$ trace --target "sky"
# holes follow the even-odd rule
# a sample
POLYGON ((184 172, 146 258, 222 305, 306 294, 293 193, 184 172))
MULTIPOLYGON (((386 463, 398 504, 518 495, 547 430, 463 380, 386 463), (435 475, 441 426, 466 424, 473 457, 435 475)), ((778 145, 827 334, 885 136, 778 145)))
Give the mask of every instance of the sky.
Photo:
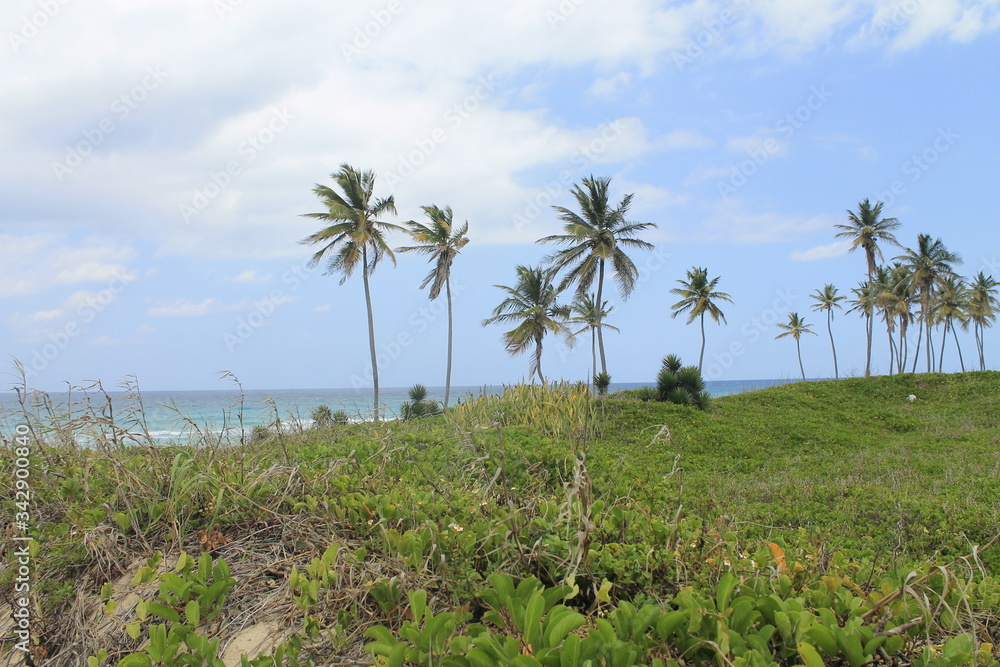
MULTIPOLYGON (((452 206, 457 221, 468 221, 470 242, 454 262, 454 385, 510 384, 528 376, 528 358, 505 353, 501 326, 482 327, 520 264, 535 265, 555 249, 534 242, 562 229, 552 205, 574 207, 570 190, 586 176, 609 177, 614 201, 633 193, 630 219, 657 225, 643 236, 656 250, 632 253, 640 279, 628 301, 612 291, 606 343, 609 370, 615 382, 651 382, 665 353, 696 363, 700 344, 699 328, 671 315, 672 289, 691 267, 705 267, 734 302, 721 305, 728 324, 707 324, 705 376, 715 381, 797 377, 795 346, 775 326, 798 311, 819 334, 802 339, 803 362, 810 378, 834 375, 826 324, 808 294, 830 282, 847 295, 865 275, 865 258, 835 238, 835 227, 865 198, 884 202, 883 215, 900 219, 899 243, 912 248, 921 232, 940 239, 964 260, 958 272, 1000 275, 995 178, 1000 169, 998 0, 695 0, 691 2, 552 0, 464 3, 389 1, 264 3, 241 0, 31 0, 10 0, 0 8, 0 338, 6 386, 18 381, 18 363, 33 388, 54 390, 98 380, 110 388, 132 376, 148 390, 225 389, 219 371, 234 373, 247 389, 370 387, 365 302, 358 274, 345 283, 307 265, 311 248, 298 243, 320 226, 303 214, 323 211, 313 191, 345 163, 377 173, 375 196, 395 196, 398 225, 422 217, 421 205, 452 206)), ((382 386, 443 385, 447 319, 443 299, 432 302, 419 286, 428 268, 425 258, 407 253, 378 267, 371 283, 382 386)), ((574 346, 547 338, 542 366, 548 378, 586 379, 591 362, 588 339, 574 346)), ((863 372, 864 321, 841 310, 832 321, 842 375, 863 372)), ((875 337, 874 371, 889 370, 885 334, 875 337)), ((998 368, 997 333, 986 335, 987 366, 998 368)), ((967 364, 973 356, 972 332, 958 332, 967 364)), ((953 343, 945 351, 945 371, 958 369, 953 343)), ((886 260, 904 251, 886 246, 886 260)))

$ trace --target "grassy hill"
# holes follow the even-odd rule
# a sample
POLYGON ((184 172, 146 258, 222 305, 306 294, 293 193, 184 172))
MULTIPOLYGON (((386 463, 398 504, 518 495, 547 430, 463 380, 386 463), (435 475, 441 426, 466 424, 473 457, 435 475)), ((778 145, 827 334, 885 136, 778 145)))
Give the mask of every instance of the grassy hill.
MULTIPOLYGON (((1000 530, 1000 372, 953 375, 914 375, 793 384, 715 400, 709 412, 617 396, 595 402, 582 387, 514 387, 501 397, 481 397, 438 417, 382 424, 355 424, 266 437, 225 447, 76 447, 73 433, 54 432, 32 442, 33 652, 48 665, 77 665, 82 654, 110 666, 134 651, 155 656, 131 664, 192 664, 217 653, 226 664, 274 651, 317 663, 382 660, 389 664, 569 664, 560 656, 587 656, 597 664, 862 664, 871 660, 925 664, 986 664, 1000 637, 1000 546, 990 544, 1000 530), (160 653, 186 654, 178 663, 160 653)), ((105 433, 118 426, 95 414, 90 428, 105 433)), ((0 572, 1 590, 12 590, 16 567, 0 572)), ((14 457, 4 457, 2 474, 14 479, 14 457)), ((6 492, 3 512, 16 512, 14 492, 6 492)), ((9 637, 12 625, 0 623, 0 637, 9 637)), ((250 664, 276 664, 262 656, 250 664)))

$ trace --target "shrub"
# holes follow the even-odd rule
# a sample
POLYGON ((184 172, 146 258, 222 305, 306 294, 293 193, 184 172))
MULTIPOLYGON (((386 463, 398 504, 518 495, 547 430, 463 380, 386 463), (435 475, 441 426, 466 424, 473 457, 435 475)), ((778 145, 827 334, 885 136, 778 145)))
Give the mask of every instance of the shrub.
POLYGON ((709 397, 705 390, 704 380, 699 369, 694 366, 683 366, 680 358, 676 355, 671 354, 664 357, 660 370, 657 376, 657 394, 660 401, 692 406, 702 410, 708 409, 709 397))
POLYGON ((411 388, 408 393, 410 401, 401 405, 400 412, 401 418, 405 420, 427 416, 441 414, 442 410, 440 404, 436 401, 426 399, 428 392, 427 388, 423 385, 418 383, 411 388))
POLYGON ((328 428, 335 423, 334 415, 330 407, 325 404, 321 404, 312 410, 311 417, 315 428, 328 428))

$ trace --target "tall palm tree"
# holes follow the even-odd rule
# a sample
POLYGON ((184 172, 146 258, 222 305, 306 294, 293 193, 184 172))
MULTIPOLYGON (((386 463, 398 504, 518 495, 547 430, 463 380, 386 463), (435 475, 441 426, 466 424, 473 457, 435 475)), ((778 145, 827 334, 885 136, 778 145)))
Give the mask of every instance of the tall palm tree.
POLYGON ((600 326, 618 332, 618 328, 603 322, 604 317, 614 308, 609 306, 606 300, 599 309, 594 294, 578 295, 570 307, 572 315, 569 321, 575 323, 584 324, 583 328, 571 333, 575 336, 589 330, 591 335, 592 369, 591 377, 593 382, 597 375, 596 332, 600 326))
POLYGON ((850 289, 854 296, 849 302, 851 306, 846 312, 849 313, 858 312, 863 319, 867 322, 872 317, 876 307, 876 301, 878 292, 878 288, 873 280, 866 280, 860 282, 857 287, 850 289))
MULTIPOLYGON (((865 253, 867 265, 868 279, 872 279, 876 269, 876 256, 882 260, 882 253, 879 244, 884 243, 899 245, 892 232, 901 225, 896 218, 881 218, 883 202, 871 203, 867 198, 858 204, 858 212, 848 210, 848 223, 834 225, 841 231, 836 234, 836 238, 851 238, 850 252, 861 248, 865 253)), ((867 323, 867 339, 865 377, 870 377, 873 313, 869 313, 867 323)))
POLYGON ((570 313, 568 307, 560 305, 557 300, 560 291, 553 283, 553 270, 518 265, 516 269, 517 281, 514 287, 494 285, 506 293, 507 297, 493 310, 493 315, 482 322, 484 326, 497 323, 518 323, 515 328, 504 333, 503 337, 508 353, 515 356, 525 353, 533 343, 535 348, 529 368, 529 376, 537 374, 540 382, 545 383, 541 365, 544 336, 548 333, 567 335, 569 331, 565 325, 570 313))
POLYGON ((714 291, 720 279, 719 275, 709 281, 707 268, 693 267, 686 272, 688 281, 676 280, 682 287, 671 289, 670 293, 680 296, 681 300, 671 306, 673 319, 685 311, 690 314, 685 324, 690 324, 696 317, 700 319, 701 336, 702 340, 698 366, 698 371, 702 370, 704 350, 706 341, 704 323, 706 312, 717 323, 721 320, 725 325, 726 321, 723 313, 716 304, 715 300, 724 301, 732 303, 732 299, 728 293, 714 291))
POLYGON ((839 379, 839 372, 836 352, 832 330, 832 322, 835 308, 842 308, 839 303, 847 298, 845 295, 838 295, 838 289, 832 284, 826 284, 821 291, 818 289, 810 296, 818 302, 811 307, 813 311, 826 311, 827 315, 828 334, 829 334, 835 370, 835 379, 839 379))
POLYGON ((375 176, 373 171, 360 172, 346 163, 330 176, 341 191, 317 183, 313 190, 326 208, 326 212, 305 214, 303 216, 333 223, 302 240, 301 244, 322 246, 311 258, 310 265, 315 266, 325 258, 327 262, 326 274, 342 273, 341 286, 360 265, 363 281, 367 311, 369 340, 374 390, 374 420, 379 421, 379 381, 372 305, 369 278, 382 259, 387 256, 395 263, 395 256, 384 238, 389 232, 403 229, 397 225, 378 220, 384 214, 396 214, 394 197, 373 199, 375 176))
POLYGON ((413 221, 408 222, 408 233, 418 245, 398 248, 398 252, 414 252, 430 256, 428 261, 434 265, 420 286, 422 290, 430 285, 429 300, 438 299, 443 286, 446 294, 448 317, 447 352, 444 409, 449 405, 452 364, 453 326, 452 294, 450 284, 450 274, 453 261, 462 248, 469 243, 467 221, 456 229, 453 222, 453 210, 449 207, 442 209, 435 205, 421 206, 429 220, 428 225, 413 221))
POLYGON ((887 287, 881 296, 881 305, 887 317, 891 317, 898 321, 897 365, 896 372, 901 373, 905 372, 908 349, 907 331, 909 325, 914 319, 912 311, 913 293, 909 285, 909 268, 897 262, 893 264, 889 272, 889 278, 887 287))
POLYGON ((987 276, 981 270, 973 279, 969 287, 969 317, 973 323, 975 339, 980 363, 980 370, 985 370, 984 347, 984 340, 985 328, 990 327, 995 320, 1000 303, 995 295, 1000 284, 992 275, 987 276))
POLYGON ((938 369, 943 371, 943 361, 946 335, 951 330, 959 357, 961 370, 965 372, 964 360, 955 328, 956 319, 963 330, 967 330, 970 320, 968 316, 969 302, 969 291, 963 280, 957 276, 949 276, 942 281, 939 297, 934 312, 934 318, 943 325, 941 348, 939 354, 938 369))
POLYGON ((797 313, 789 313, 789 322, 786 324, 778 323, 777 326, 785 331, 775 336, 776 339, 788 336, 792 336, 796 342, 798 360, 803 381, 807 380, 806 379, 801 357, 800 342, 801 335, 805 333, 816 335, 812 329, 810 324, 806 324, 797 313))
MULTIPOLYGON (((584 294, 590 291, 596 279, 596 303, 602 303, 606 264, 610 263, 622 300, 628 299, 636 284, 638 270, 625 251, 632 249, 653 250, 653 245, 637 238, 637 234, 657 225, 650 223, 629 222, 625 218, 634 195, 626 194, 614 209, 609 201, 610 178, 595 178, 591 175, 570 191, 578 202, 580 214, 563 207, 554 206, 564 224, 564 234, 547 236, 536 241, 543 244, 554 243, 570 246, 547 257, 545 261, 557 271, 567 270, 559 290, 575 283, 577 294, 584 294)), ((602 373, 608 373, 601 325, 596 328, 602 373)))
MULTIPOLYGON (((905 253, 895 259, 903 263, 910 270, 909 283, 915 294, 919 295, 921 332, 924 336, 927 358, 927 372, 932 372, 933 356, 931 337, 931 311, 937 288, 941 281, 947 277, 954 275, 952 265, 962 263, 960 256, 947 250, 940 238, 934 240, 928 235, 919 233, 917 249, 905 249, 905 253)), ((919 339, 911 373, 915 372, 920 350, 919 339)))

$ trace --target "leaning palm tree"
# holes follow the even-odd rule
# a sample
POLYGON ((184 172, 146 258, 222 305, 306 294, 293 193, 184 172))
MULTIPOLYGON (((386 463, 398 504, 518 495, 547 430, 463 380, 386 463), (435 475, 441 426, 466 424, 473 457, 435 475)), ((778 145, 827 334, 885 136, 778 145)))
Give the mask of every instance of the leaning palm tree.
POLYGON ((785 331, 775 336, 776 339, 788 336, 792 336, 796 342, 797 355, 803 382, 806 378, 802 362, 800 346, 800 339, 802 334, 807 333, 816 335, 812 329, 810 324, 806 324, 797 313, 789 313, 789 320, 787 324, 778 323, 777 326, 785 331))
MULTIPOLYGON (((546 261, 557 271, 567 270, 559 287, 560 291, 575 283, 577 295, 588 293, 596 280, 596 303, 603 303, 604 278, 609 262, 621 297, 626 300, 636 285, 638 270, 625 251, 631 249, 653 250, 653 245, 637 238, 637 234, 657 225, 650 223, 629 222, 625 218, 634 195, 626 194, 614 209, 610 203, 608 190, 611 178, 595 178, 591 175, 571 190, 579 206, 580 214, 559 206, 554 207, 564 224, 564 234, 549 236, 539 239, 538 243, 556 243, 570 246, 547 257, 546 261)), ((607 373, 602 327, 598 325, 596 329, 601 363, 601 373, 607 373)))
POLYGON ((685 311, 690 314, 685 324, 690 324, 696 317, 700 319, 701 339, 702 337, 698 366, 699 373, 702 369, 706 339, 704 323, 706 312, 717 324, 721 320, 723 324, 727 322, 723 313, 716 304, 715 300, 733 303, 728 293, 714 291, 720 279, 719 275, 709 281, 708 277, 707 268, 694 267, 686 272, 688 281, 676 280, 682 287, 671 289, 670 293, 680 296, 681 300, 671 306, 673 319, 685 311))
POLYGON ((839 379, 839 373, 836 350, 832 330, 832 321, 834 317, 834 308, 842 308, 839 302, 845 300, 847 297, 843 295, 838 295, 838 289, 832 284, 826 284, 822 290, 816 289, 811 297, 818 302, 811 307, 813 311, 826 311, 827 317, 828 332, 830 339, 835 371, 835 379, 839 379))
MULTIPOLYGON (((859 203, 857 212, 848 210, 848 223, 834 225, 841 231, 836 234, 836 238, 846 238, 851 239, 850 251, 852 252, 859 248, 863 249, 866 255, 868 279, 872 280, 876 267, 875 258, 883 259, 879 244, 884 243, 899 245, 892 232, 901 225, 896 218, 881 218, 883 202, 871 203, 867 198, 859 203)), ((866 328, 867 337, 865 377, 870 377, 872 337, 873 313, 869 313, 866 328)))
POLYGON ((592 367, 591 382, 595 383, 598 376, 596 346, 596 333, 599 328, 606 328, 618 332, 617 328, 602 321, 613 308, 608 306, 607 300, 598 308, 596 299, 593 294, 578 295, 570 307, 572 315, 569 321, 574 323, 583 324, 584 326, 570 335, 575 336, 589 330, 591 337, 592 367))
POLYGON ((442 209, 435 205, 421 207, 429 219, 428 225, 413 221, 408 222, 408 232, 418 245, 398 248, 398 252, 414 252, 427 255, 433 266, 420 286, 422 290, 430 285, 429 300, 438 299, 443 286, 446 294, 448 318, 446 375, 444 409, 449 405, 452 364, 453 328, 452 294, 450 284, 450 273, 454 258, 469 241, 467 236, 468 222, 455 229, 453 222, 453 210, 449 207, 442 209))
POLYGON ((375 176, 373 171, 360 172, 345 162, 331 177, 340 190, 317 184, 313 190, 326 208, 326 212, 305 214, 303 216, 333 223, 302 240, 302 244, 323 246, 311 257, 310 265, 315 266, 325 258, 327 262, 326 274, 342 273, 341 286, 360 267, 363 281, 367 311, 369 340, 374 390, 374 420, 379 421, 379 381, 372 305, 369 278, 382 259, 387 256, 395 263, 395 257, 385 238, 386 234, 403 228, 378 219, 385 213, 396 214, 396 209, 393 197, 373 199, 375 176))
POLYGON ((947 332, 951 330, 959 358, 961 370, 965 372, 964 360, 955 328, 956 319, 963 330, 967 330, 970 320, 968 315, 969 305, 969 290, 962 279, 957 276, 951 276, 944 279, 941 283, 940 293, 934 312, 934 318, 942 324, 942 340, 939 355, 938 367, 939 371, 943 370, 943 361, 947 332))
POLYGON ((484 326, 497 323, 516 323, 517 327, 504 333, 503 337, 508 353, 515 356, 525 353, 533 343, 534 349, 529 368, 529 376, 537 374, 539 381, 545 383, 541 365, 544 336, 549 333, 565 335, 569 334, 566 322, 570 313, 569 308, 559 304, 557 299, 560 291, 553 283, 553 271, 546 269, 520 265, 516 267, 517 281, 514 287, 499 285, 494 286, 504 291, 507 296, 493 311, 493 315, 482 322, 484 326))
POLYGON ((980 370, 985 370, 984 347, 985 328, 992 326, 995 320, 1000 303, 995 295, 1000 284, 992 275, 987 276, 981 271, 973 278, 969 288, 969 306, 968 315, 973 324, 975 338, 980 365, 980 370))
MULTIPOLYGON (((909 281, 912 290, 919 296, 920 308, 920 333, 924 335, 927 360, 927 372, 932 372, 933 356, 931 333, 932 306, 936 295, 938 285, 947 277, 954 275, 952 264, 960 264, 962 260, 958 254, 948 251, 940 239, 932 240, 929 235, 919 234, 917 249, 906 249, 904 254, 895 258, 910 270, 909 281)), ((919 338, 911 372, 915 372, 920 352, 919 338)))

